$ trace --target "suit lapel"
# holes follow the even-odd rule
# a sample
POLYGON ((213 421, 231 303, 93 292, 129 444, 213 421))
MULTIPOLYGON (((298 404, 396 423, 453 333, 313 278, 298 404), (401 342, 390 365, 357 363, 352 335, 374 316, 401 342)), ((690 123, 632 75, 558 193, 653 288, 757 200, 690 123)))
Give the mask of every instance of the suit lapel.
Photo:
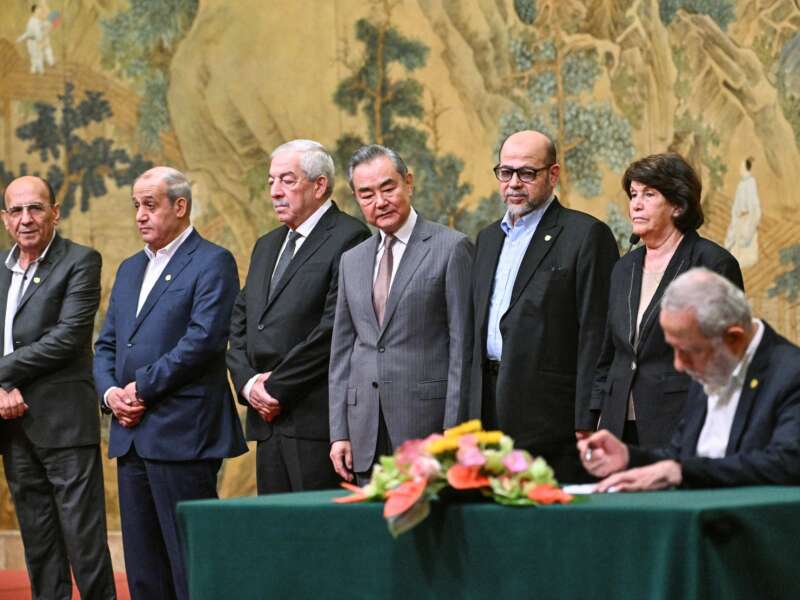
POLYGON ((694 382, 691 382, 687 399, 688 413, 684 427, 683 439, 687 442, 682 444, 682 456, 695 456, 697 445, 702 428, 706 418, 707 408, 707 397, 703 390, 702 386, 694 382))
POLYGON ((431 238, 432 234, 427 222, 419 215, 418 220, 412 232, 391 286, 386 305, 383 324, 379 336, 385 331, 397 307, 400 298, 421 263, 430 250, 427 241, 431 238))
MULTIPOLYGON (((277 283, 275 291, 265 307, 265 312, 275 300, 304 263, 331 237, 331 230, 335 225, 338 214, 338 209, 335 204, 326 211, 292 258, 283 275, 277 283)), ((277 256, 276 251, 275 258, 271 263, 274 267, 277 256)), ((271 271, 267 280, 271 280, 271 271)), ((267 289, 267 298, 269 298, 269 289, 267 289)), ((267 283, 268 288, 272 283, 267 283)))
MULTIPOLYGON (((375 271, 375 264, 380 243, 381 237, 378 231, 372 237, 369 244, 365 244, 362 249, 364 254, 363 263, 359 260, 355 261, 357 266, 354 275, 353 289, 355 290, 353 296, 359 298, 367 298, 368 300, 362 304, 366 307, 366 318, 374 328, 376 334, 379 334, 380 329, 375 312, 372 300, 373 288, 373 278, 375 271)), ((386 310, 384 317, 389 313, 386 310)))
POLYGON ((63 256, 65 250, 63 240, 60 236, 56 235, 46 255, 34 272, 33 277, 29 283, 23 296, 18 304, 16 314, 18 315, 24 306, 28 301, 38 290, 50 274, 53 268, 63 256))
POLYGON ((558 222, 558 216, 562 208, 558 200, 554 199, 551 205, 546 211, 537 227, 524 256, 514 283, 508 310, 512 308, 521 295, 523 291, 546 255, 555 244, 556 240, 562 229, 558 222))
POLYGON ((264 259, 260 267, 262 272, 259 274, 262 278, 262 292, 265 303, 262 313, 265 312, 267 307, 266 302, 269 296, 272 274, 275 268, 281 248, 286 238, 289 229, 284 225, 279 228, 277 233, 270 238, 265 253, 264 259))
MULTIPOLYGON (((678 247, 675 251, 669 262, 662 278, 651 300, 642 317, 642 326, 639 336, 639 348, 648 336, 658 318, 656 314, 659 310, 660 302, 667 286, 680 274, 687 270, 689 265, 693 248, 698 235, 693 229, 686 232, 678 247)), ((631 331, 635 331, 636 325, 635 319, 638 314, 644 256, 643 254, 642 261, 638 266, 638 281, 634 280, 634 294, 637 299, 633 313, 633 326, 631 331)))
MULTIPOLYGON (((181 272, 189 263, 195 250, 201 239, 197 232, 193 231, 189 236, 178 248, 168 263, 149 293, 141 310, 137 316, 130 334, 131 339, 142 323, 156 305, 160 297, 176 280, 181 272)), ((138 304, 138 292, 141 288, 141 281, 136 295, 138 304)), ((142 270, 142 280, 145 274, 142 270)))
POLYGON ((769 354, 763 349, 773 346, 767 338, 772 336, 772 332, 766 324, 762 322, 765 329, 760 344, 749 366, 743 381, 743 385, 729 436, 728 444, 726 448, 726 456, 730 455, 737 451, 746 426, 750 419, 750 415, 753 409, 757 395, 761 388, 760 383, 768 375, 769 365, 769 354))
POLYGON ((11 281, 12 273, 4 264, 0 264, 0 298, 3 298, 0 302, 2 312, 0 312, 0 347, 2 344, 4 337, 5 314, 8 298, 8 293, 11 281))

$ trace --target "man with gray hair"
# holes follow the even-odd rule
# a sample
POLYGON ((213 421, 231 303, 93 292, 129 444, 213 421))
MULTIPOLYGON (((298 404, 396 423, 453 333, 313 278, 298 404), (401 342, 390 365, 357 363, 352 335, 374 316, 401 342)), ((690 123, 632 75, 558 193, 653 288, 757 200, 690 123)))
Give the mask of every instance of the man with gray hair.
POLYGON ((227 363, 241 403, 247 406, 247 438, 257 442, 256 467, 257 490, 259 494, 322 489, 336 486, 338 480, 328 459, 328 400, 327 377, 337 292, 339 260, 342 253, 367 237, 370 233, 362 223, 340 211, 331 199, 334 183, 334 162, 322 144, 308 140, 294 140, 278 146, 272 153, 268 180, 273 207, 282 225, 260 238, 255 245, 246 282, 234 306, 227 363))
POLYGON ((330 400, 331 461, 341 477, 365 484, 376 461, 410 439, 423 437, 456 424, 464 370, 464 335, 468 317, 472 245, 465 235, 420 217, 411 206, 413 176, 397 153, 380 145, 369 145, 358 149, 349 162, 349 183, 367 221, 379 229, 375 235, 342 256, 329 378, 330 400))
POLYGON ((202 238, 190 224, 191 188, 184 174, 170 167, 156 167, 145 172, 133 184, 132 199, 136 223, 146 248, 122 262, 118 270, 101 332, 96 343, 93 369, 95 386, 105 409, 113 413, 109 441, 109 456, 117 458, 120 511, 128 586, 134 600, 161 598, 189 599, 182 548, 177 531, 176 506, 179 501, 217 497, 217 476, 223 459, 247 452, 227 377, 225 360, 231 311, 238 289, 238 272, 232 253, 202 238))
POLYGON ((661 449, 647 450, 624 444, 607 431, 602 430, 577 443, 584 467, 595 476, 606 477, 597 486, 598 491, 633 491, 659 489, 676 486, 691 487, 711 487, 772 484, 783 485, 800 485, 800 349, 779 335, 763 321, 753 318, 743 292, 721 276, 704 268, 695 268, 678 277, 669 285, 662 299, 660 318, 666 341, 673 347, 675 368, 690 375, 694 381, 690 389, 683 419, 669 446, 661 449))

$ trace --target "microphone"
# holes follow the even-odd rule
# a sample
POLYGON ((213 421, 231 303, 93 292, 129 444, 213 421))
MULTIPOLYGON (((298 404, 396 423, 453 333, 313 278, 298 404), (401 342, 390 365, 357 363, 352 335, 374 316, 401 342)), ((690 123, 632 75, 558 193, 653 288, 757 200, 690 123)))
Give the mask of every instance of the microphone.
POLYGON ((626 254, 633 250, 634 246, 640 241, 640 236, 636 234, 631 234, 630 238, 629 239, 630 246, 626 254))

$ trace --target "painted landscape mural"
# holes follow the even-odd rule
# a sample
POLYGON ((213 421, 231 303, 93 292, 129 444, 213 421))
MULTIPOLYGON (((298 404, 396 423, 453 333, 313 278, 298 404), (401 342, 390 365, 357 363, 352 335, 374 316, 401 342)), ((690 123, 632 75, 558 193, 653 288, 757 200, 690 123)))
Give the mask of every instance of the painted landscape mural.
MULTIPOLYGON (((416 174, 415 206, 423 215, 473 235, 504 212, 491 171, 500 140, 511 131, 531 127, 547 132, 557 143, 563 168, 559 196, 569 206, 590 212, 609 223, 623 249, 628 239, 627 199, 618 182, 628 162, 642 155, 669 150, 683 153, 703 176, 706 223, 700 233, 728 247, 742 264, 747 292, 758 314, 795 342, 800 342, 800 71, 800 4, 795 0, 236 0, 53 0, 41 2, 5 0, 0 12, 0 182, 30 172, 50 178, 62 207, 61 233, 103 252, 103 308, 119 261, 140 249, 128 190, 135 176, 153 164, 169 164, 186 172, 193 184, 195 225, 205 236, 233 250, 243 278, 255 239, 275 225, 266 188, 266 162, 272 148, 293 137, 317 138, 335 153, 339 175, 334 199, 350 213, 357 213, 342 170, 355 147, 372 140, 398 149, 416 174)), ((223 496, 254 493, 252 455, 226 463, 220 480, 223 496)), ((106 463, 110 526, 118 527, 114 464, 106 463)), ((13 512, 3 483, 0 527, 15 527, 13 512)))

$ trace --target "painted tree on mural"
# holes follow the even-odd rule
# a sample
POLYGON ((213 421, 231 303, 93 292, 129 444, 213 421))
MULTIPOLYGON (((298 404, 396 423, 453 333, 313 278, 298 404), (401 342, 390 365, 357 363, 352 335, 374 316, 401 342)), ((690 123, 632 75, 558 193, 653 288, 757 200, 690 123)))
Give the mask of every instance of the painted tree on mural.
POLYGON ((142 98, 138 111, 138 129, 142 144, 147 149, 157 149, 161 147, 160 134, 171 127, 167 101, 170 63, 178 42, 182 39, 194 20, 198 9, 198 0, 129 0, 129 8, 101 22, 102 32, 101 53, 104 66, 133 81, 137 86, 142 98))
POLYGON ((597 51, 586 36, 576 35, 572 16, 558 12, 566 9, 558 2, 537 3, 533 0, 514 0, 514 6, 519 22, 509 35, 509 46, 514 66, 507 90, 518 106, 501 118, 498 145, 508 134, 521 129, 536 129, 546 133, 556 142, 564 167, 560 179, 560 198, 567 202, 573 189, 586 197, 595 197, 600 193, 602 174, 599 164, 604 163, 611 169, 622 170, 633 157, 630 122, 608 102, 592 101, 591 97, 601 72, 597 51))
MULTIPOLYGON (((113 180, 117 186, 130 185, 138 174, 154 165, 139 154, 131 156, 126 149, 118 147, 112 139, 92 134, 94 125, 101 123, 112 117, 111 106, 100 91, 86 91, 84 98, 79 101, 75 96, 73 84, 67 83, 57 105, 40 102, 34 103, 35 119, 16 128, 16 138, 29 143, 26 150, 28 154, 38 153, 38 158, 47 166, 45 174, 30 169, 26 163, 19 165, 18 173, 22 175, 30 173, 46 177, 54 189, 57 203, 61 205, 61 214, 65 219, 75 207, 76 199, 80 198, 79 211, 84 212, 89 209, 90 199, 107 195, 107 180, 113 180)), ((0 162, 0 177, 5 185, 15 176, 10 166, 0 162)))
POLYGON ((667 25, 671 22, 679 9, 683 10, 690 13, 707 15, 717 23, 722 30, 726 30, 728 25, 735 20, 736 16, 735 14, 736 8, 734 0, 659 0, 659 14, 663 23, 667 25))
POLYGON ((775 278, 773 287, 768 290, 769 297, 781 296, 785 296, 790 303, 796 303, 800 298, 800 244, 796 244, 780 250, 780 260, 781 264, 790 266, 789 270, 780 275, 775 278))
MULTIPOLYGON (((463 205, 463 200, 472 190, 471 184, 461 181, 464 162, 453 153, 441 153, 438 119, 445 110, 439 107, 436 98, 431 93, 430 110, 426 112, 424 102, 424 87, 409 74, 425 65, 430 48, 421 42, 404 36, 392 25, 392 12, 399 2, 387 0, 374 0, 375 17, 368 19, 359 19, 355 25, 355 37, 364 47, 358 59, 354 61, 347 50, 340 59, 350 73, 338 85, 334 95, 336 105, 354 115, 360 111, 364 117, 368 134, 366 140, 394 148, 408 162, 415 174, 415 207, 428 218, 453 227, 469 227, 467 233, 474 233, 478 220, 468 218, 469 211, 463 205), (397 77, 398 65, 407 76, 397 77)), ((349 133, 338 138, 335 152, 338 164, 345 166, 353 152, 367 141, 360 135, 349 133)))

